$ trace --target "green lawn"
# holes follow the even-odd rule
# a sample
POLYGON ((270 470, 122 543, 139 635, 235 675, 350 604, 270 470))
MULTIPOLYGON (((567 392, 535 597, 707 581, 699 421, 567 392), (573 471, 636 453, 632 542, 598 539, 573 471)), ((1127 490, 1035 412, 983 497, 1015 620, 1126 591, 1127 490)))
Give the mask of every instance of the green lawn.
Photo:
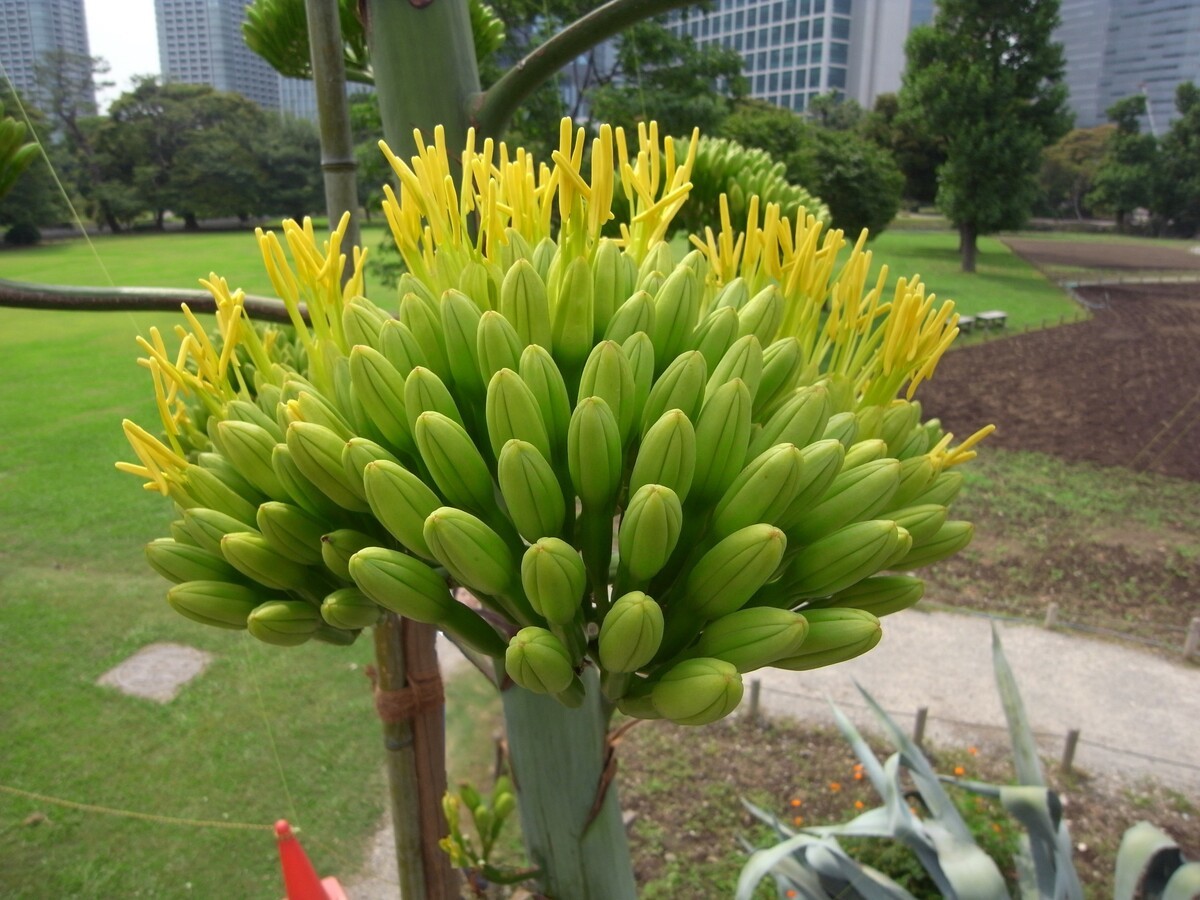
MULTIPOLYGON (((269 824, 281 816, 297 821, 316 866, 324 873, 351 874, 383 809, 380 740, 363 666, 371 657, 369 640, 345 650, 314 644, 286 650, 260 645, 244 633, 223 632, 189 623, 164 603, 166 583, 145 566, 142 543, 162 533, 168 517, 165 503, 113 468, 114 460, 131 458, 119 425, 126 416, 153 423, 152 397, 146 375, 135 363, 134 335, 173 316, 38 312, 0 308, 0 420, 6 424, 0 467, 0 743, 0 786, 86 804, 189 819, 269 824), (166 707, 95 685, 100 675, 138 649, 159 640, 186 643, 215 655, 209 670, 166 707)), ((280 883, 272 834, 148 822, 22 798, 0 791, 0 896, 17 898, 154 896, 241 897, 279 895, 280 883)))
POLYGON ((1043 322, 1057 322, 1063 315, 1069 320, 1081 313, 1080 308, 1059 288, 1026 262, 1014 254, 998 238, 986 237, 979 239, 976 273, 962 273, 957 246, 957 234, 949 231, 886 231, 870 243, 875 265, 889 265, 889 289, 898 277, 918 274, 926 285, 939 299, 953 299, 960 314, 972 314, 989 310, 1003 310, 1008 314, 1007 331, 1011 333, 1030 327, 1040 327, 1043 322))

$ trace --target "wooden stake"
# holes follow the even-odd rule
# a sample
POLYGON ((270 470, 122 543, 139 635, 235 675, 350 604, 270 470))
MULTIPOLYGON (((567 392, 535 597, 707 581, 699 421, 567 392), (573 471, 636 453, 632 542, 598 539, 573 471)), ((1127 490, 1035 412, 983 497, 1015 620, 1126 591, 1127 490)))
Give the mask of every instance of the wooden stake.
POLYGON ((1073 763, 1080 734, 1079 729, 1070 729, 1067 735, 1060 767, 1061 771, 1064 775, 1071 773, 1073 763))
POLYGON ((1200 649, 1200 617, 1195 617, 1191 619, 1184 647, 1184 654, 1185 658, 1191 657, 1197 654, 1200 649))
POLYGON ((921 707, 917 710, 914 728, 913 737, 914 743, 921 745, 923 741, 925 732, 928 713, 928 707, 921 707))
POLYGON ((1053 629, 1057 627, 1058 623, 1058 614, 1059 608, 1057 603, 1051 602, 1047 606, 1044 624, 1045 629, 1053 629))
POLYGON ((746 718, 747 724, 751 727, 758 725, 759 717, 761 681, 758 679, 752 679, 750 686, 750 691, 749 704, 746 718))

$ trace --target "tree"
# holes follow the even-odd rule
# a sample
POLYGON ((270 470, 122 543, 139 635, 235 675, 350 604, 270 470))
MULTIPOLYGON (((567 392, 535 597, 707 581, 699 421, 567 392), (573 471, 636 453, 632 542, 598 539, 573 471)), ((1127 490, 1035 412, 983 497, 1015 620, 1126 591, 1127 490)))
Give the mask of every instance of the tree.
POLYGON ((945 146, 946 160, 939 170, 938 205, 959 229, 963 271, 975 271, 977 236, 1022 225, 1037 196, 1037 176, 1042 148, 1060 137, 1069 128, 1062 47, 1052 41, 1052 33, 1059 21, 1057 0, 941 0, 933 24, 914 29, 906 42, 907 62, 900 99, 945 146))
POLYGON ((747 146, 759 147, 785 163, 788 181, 802 186, 822 200, 829 208, 833 226, 855 236, 865 227, 873 235, 881 233, 896 215, 905 179, 888 152, 854 132, 832 130, 805 123, 803 118, 789 111, 758 101, 742 103, 722 124, 721 134, 747 146))
POLYGON ((838 91, 833 90, 816 96, 810 102, 805 113, 806 118, 821 128, 839 131, 852 131, 862 126, 866 113, 860 104, 852 98, 846 98, 838 91))
POLYGON ((885 93, 878 96, 872 111, 864 118, 859 132, 889 152, 906 179, 902 196, 917 205, 933 203, 936 199, 938 183, 937 170, 946 161, 942 142, 923 125, 918 115, 910 113, 902 107, 897 93, 885 93))
POLYGON ((1112 124, 1083 129, 1073 129, 1057 142, 1043 150, 1042 166, 1038 177, 1046 212, 1057 217, 1070 215, 1082 219, 1091 215, 1090 195, 1114 130, 1112 124))
POLYGON ((1153 135, 1140 133, 1140 118, 1146 114, 1146 98, 1140 94, 1121 99, 1107 110, 1108 117, 1116 126, 1108 143, 1106 152, 1096 174, 1094 186, 1089 198, 1093 203, 1103 206, 1115 215, 1118 231, 1124 231, 1127 227, 1129 213, 1140 207, 1150 207, 1154 197, 1154 184, 1158 176, 1158 143, 1153 135))
POLYGON ((254 137, 268 134, 267 116, 257 105, 239 95, 215 91, 209 86, 175 83, 161 84, 149 77, 112 103, 108 121, 96 139, 104 158, 103 181, 117 181, 133 187, 145 208, 152 211, 160 229, 168 209, 183 217, 187 228, 196 228, 200 217, 231 216, 246 217, 263 209, 266 172, 254 137))
POLYGON ((1200 226, 1200 90, 1192 81, 1179 84, 1176 93, 1176 106, 1180 116, 1172 124, 1171 128, 1161 141, 1161 174, 1155 209, 1166 221, 1171 230, 1183 236, 1192 236, 1200 226))
POLYGON ((267 132, 256 146, 265 178, 259 188, 255 212, 282 214, 297 221, 323 208, 324 200, 320 164, 321 154, 319 137, 313 124, 307 120, 290 118, 268 120, 267 132))

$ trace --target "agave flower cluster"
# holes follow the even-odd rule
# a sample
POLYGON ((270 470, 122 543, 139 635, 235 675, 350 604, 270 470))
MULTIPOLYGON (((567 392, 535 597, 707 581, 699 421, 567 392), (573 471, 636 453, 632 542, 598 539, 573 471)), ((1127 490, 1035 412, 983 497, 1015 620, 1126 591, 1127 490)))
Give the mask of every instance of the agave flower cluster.
POLYGON ((971 525, 946 517, 980 432, 957 446, 910 398, 957 334, 952 304, 937 305, 918 280, 901 280, 885 299, 886 269, 868 284, 871 254, 813 218, 794 222, 753 198, 741 233, 722 204, 719 230, 708 229, 681 260, 665 240, 672 218, 688 198, 694 149, 683 155, 651 125, 640 128, 633 153, 620 129, 600 128, 584 167, 585 134, 566 120, 551 161, 537 163, 523 150, 471 139, 454 166, 440 134, 407 164, 384 147, 400 189, 386 188, 386 216, 408 270, 394 289, 363 291, 363 253, 342 251, 343 225, 320 245, 309 223, 284 222, 284 238, 258 233, 265 265, 294 325, 294 335, 254 325, 240 294, 214 275, 206 283, 220 307, 213 339, 189 312, 173 354, 156 331, 142 341, 165 433, 161 438, 128 421, 124 428, 141 463, 120 465, 175 502, 181 518, 146 550, 151 564, 173 582, 170 605, 190 618, 287 646, 317 639, 347 643, 387 610, 435 625, 464 647, 497 660, 516 684, 573 705, 582 700, 587 669, 597 669, 607 699, 629 715, 701 725, 730 713, 742 696, 741 674, 765 665, 804 670, 857 656, 879 642, 879 617, 916 603, 923 583, 908 572, 959 551, 971 538, 971 525), (628 221, 610 222, 617 190, 631 213, 628 221), (478 602, 460 602, 460 585, 478 602))

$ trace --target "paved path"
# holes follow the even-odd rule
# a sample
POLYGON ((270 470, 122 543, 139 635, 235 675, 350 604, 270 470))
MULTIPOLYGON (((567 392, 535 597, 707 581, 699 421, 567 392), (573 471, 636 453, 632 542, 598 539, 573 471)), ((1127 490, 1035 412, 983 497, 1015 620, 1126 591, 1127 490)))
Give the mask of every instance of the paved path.
MULTIPOLYGON (((1193 796, 1200 796, 1200 667, 1172 661, 1128 646, 1021 624, 997 623, 1001 638, 1035 732, 1039 735, 1044 758, 1059 759, 1068 729, 1082 731, 1074 765, 1092 774, 1117 779, 1150 777, 1193 796)), ((762 681, 761 705, 766 714, 832 723, 826 696, 833 698, 861 729, 875 724, 853 682, 859 681, 903 727, 910 727, 918 707, 929 708, 926 736, 933 743, 968 745, 1007 742, 1004 719, 994 680, 991 651, 991 623, 984 617, 954 613, 910 611, 884 619, 884 640, 866 656, 837 666, 804 673, 765 669, 746 677, 762 681)), ((374 842, 370 860, 360 877, 347 879, 347 894, 357 900, 394 900, 397 892, 390 828, 385 823, 374 842)), ((458 670, 465 661, 444 640, 441 645, 444 672, 458 670)))

